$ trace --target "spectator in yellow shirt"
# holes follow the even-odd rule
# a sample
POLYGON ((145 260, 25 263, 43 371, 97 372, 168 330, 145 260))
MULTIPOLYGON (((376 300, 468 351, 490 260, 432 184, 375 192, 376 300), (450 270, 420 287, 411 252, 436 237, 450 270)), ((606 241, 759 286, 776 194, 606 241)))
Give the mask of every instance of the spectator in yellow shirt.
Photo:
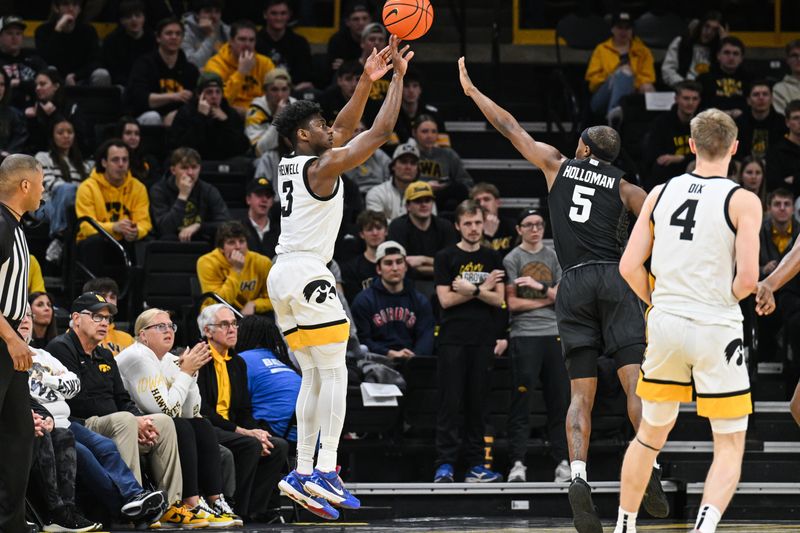
MULTIPOLYGON (((145 186, 132 175, 129 168, 129 149, 121 139, 109 139, 100 147, 95 168, 86 180, 81 183, 76 194, 75 212, 78 218, 91 217, 132 255, 134 251, 133 243, 144 239, 151 231, 152 225, 149 213, 149 198, 145 186)), ((78 257, 95 276, 111 275, 119 270, 121 264, 118 248, 96 232, 95 228, 84 221, 77 236, 78 246, 78 257)))
POLYGON ((591 108, 594 113, 605 115, 610 123, 617 117, 622 118, 619 109, 621 98, 635 91, 642 93, 654 91, 655 73, 652 53, 638 37, 634 37, 631 17, 626 11, 614 14, 611 31, 612 37, 598 45, 593 52, 585 75, 591 94, 591 108))
MULTIPOLYGON (((83 287, 83 292, 93 292, 100 295, 108 302, 118 307, 119 286, 112 278, 95 278, 86 282, 83 287)), ((109 324, 107 333, 100 346, 109 350, 115 358, 120 352, 134 343, 134 339, 127 332, 116 329, 116 324, 112 323, 109 324)))
POLYGON ((33 254, 29 254, 30 256, 28 284, 28 294, 39 292, 43 293, 46 292, 41 266, 36 258, 33 254))
MULTIPOLYGON (((200 257, 197 263, 197 274, 203 292, 215 292, 244 315, 263 314, 272 310, 272 305, 268 295, 266 279, 273 263, 270 259, 248 249, 245 227, 238 221, 231 221, 222 224, 217 231, 216 240, 217 249, 200 257)), ((204 303, 204 307, 214 303, 210 298, 204 303)))
POLYGON ((224 84, 224 96, 231 105, 244 116, 250 103, 256 98, 264 95, 264 83, 266 75, 275 67, 271 59, 255 52, 255 48, 257 28, 252 22, 244 20, 231 24, 230 41, 221 47, 218 53, 209 59, 205 66, 205 71, 218 73, 223 80, 224 84))

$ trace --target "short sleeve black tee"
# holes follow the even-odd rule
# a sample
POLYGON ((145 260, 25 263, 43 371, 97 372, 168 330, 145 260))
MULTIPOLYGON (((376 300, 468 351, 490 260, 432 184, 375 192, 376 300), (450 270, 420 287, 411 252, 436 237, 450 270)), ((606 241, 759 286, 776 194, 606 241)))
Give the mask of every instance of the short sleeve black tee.
MULTIPOLYGON (((495 328, 496 308, 475 298, 467 302, 442 310, 440 328, 438 339, 439 344, 477 345, 493 345, 497 337, 495 328)), ((457 275, 473 283, 480 285, 494 269, 502 269, 502 261, 498 252, 483 246, 473 252, 464 251, 455 244, 437 252, 434 261, 434 276, 435 284, 450 287, 457 275)))

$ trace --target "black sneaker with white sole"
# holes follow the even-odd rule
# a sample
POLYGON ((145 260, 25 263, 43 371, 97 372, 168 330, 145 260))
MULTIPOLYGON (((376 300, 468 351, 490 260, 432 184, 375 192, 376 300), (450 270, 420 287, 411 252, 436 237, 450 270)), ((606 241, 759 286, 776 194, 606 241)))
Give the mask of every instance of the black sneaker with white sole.
POLYGON ((71 507, 66 506, 53 511, 51 514, 49 523, 44 526, 42 530, 46 532, 81 533, 93 531, 99 525, 85 518, 71 507))
POLYGON ((121 513, 133 521, 146 521, 152 518, 158 518, 164 514, 169 506, 164 491, 143 491, 122 506, 121 513))
POLYGON ((668 500, 661 484, 661 474, 662 472, 660 468, 653 467, 651 475, 646 488, 642 503, 645 510, 654 518, 664 518, 668 516, 670 508, 668 500))
POLYGON ((586 481, 581 478, 574 478, 571 483, 568 491, 569 501, 573 515, 573 524, 578 533, 603 533, 603 529, 591 496, 591 488, 586 481))

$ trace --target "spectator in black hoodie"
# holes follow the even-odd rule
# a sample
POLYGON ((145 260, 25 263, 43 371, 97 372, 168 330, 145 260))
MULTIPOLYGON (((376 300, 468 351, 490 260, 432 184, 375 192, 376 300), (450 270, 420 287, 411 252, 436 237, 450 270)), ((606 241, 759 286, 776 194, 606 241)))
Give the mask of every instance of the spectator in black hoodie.
POLYGON ((328 58, 332 71, 336 72, 345 61, 357 60, 362 56, 361 42, 363 29, 373 20, 366 2, 355 0, 348 7, 344 14, 344 26, 329 39, 327 51, 328 58))
POLYGON ((179 148, 174 150, 170 158, 170 173, 149 190, 151 217, 160 240, 178 240, 182 242, 197 241, 213 242, 219 224, 231 219, 226 205, 219 192, 215 187, 199 179, 201 164, 200 154, 192 148, 179 148))
POLYGON ((336 82, 326 89, 319 98, 318 102, 322 108, 323 116, 331 125, 339 112, 347 103, 354 93, 360 76, 363 71, 363 66, 357 61, 347 61, 340 66, 336 73, 336 82))
POLYGON ((744 112, 736 121, 739 130, 738 134, 739 144, 736 155, 739 159, 749 156, 764 159, 770 146, 779 143, 786 133, 786 124, 784 116, 773 109, 772 102, 772 90, 767 80, 756 80, 748 87, 747 107, 744 112))
POLYGON ((24 113, 27 120, 27 125, 30 136, 28 150, 34 153, 47 150, 53 122, 65 119, 72 123, 81 151, 85 153, 92 153, 93 139, 91 126, 87 121, 78 105, 64 96, 64 80, 58 71, 53 67, 49 67, 35 75, 35 91, 36 99, 32 106, 26 108, 24 113))
POLYGON ((646 189, 648 190, 674 176, 682 174, 686 171, 687 165, 694 157, 689 148, 688 142, 690 135, 690 120, 694 117, 701 102, 701 94, 702 88, 697 82, 686 80, 675 85, 675 105, 667 112, 661 115, 656 119, 645 138, 643 144, 644 165, 646 172, 644 183, 646 189))
POLYGON ((11 84, 7 86, 7 90, 13 89, 13 98, 11 103, 21 111, 34 100, 34 80, 36 73, 44 69, 47 65, 42 58, 32 52, 23 48, 23 33, 26 26, 20 17, 11 15, 0 18, 0 67, 10 78, 11 84))
POLYGON ((178 18, 162 19, 157 25, 156 34, 157 49, 150 53, 141 57, 134 63, 126 92, 129 107, 142 125, 171 125, 177 110, 192 98, 192 91, 195 87, 199 73, 197 68, 187 60, 181 46, 183 35, 183 26, 178 18))
POLYGON ((223 80, 218 74, 211 72, 204 72, 197 81, 197 95, 184 105, 178 112, 168 133, 168 145, 173 148, 183 146, 194 148, 208 160, 224 160, 245 154, 251 145, 244 133, 244 122, 238 112, 230 106, 223 96, 223 80))
POLYGON ((262 30, 257 33, 256 51, 270 58, 277 68, 284 68, 289 72, 294 83, 294 90, 300 92, 313 88, 311 81, 311 67, 312 63, 309 43, 305 38, 295 33, 288 25, 291 15, 289 0, 267 0, 263 12, 265 24, 262 30))
POLYGON ((81 0, 53 0, 50 19, 36 29, 35 34, 36 49, 49 64, 56 67, 62 75, 68 85, 74 85, 81 81, 93 85, 111 85, 111 79, 107 70, 101 68, 99 40, 95 29, 89 24, 79 19, 81 8, 81 0))
POLYGON ((709 72, 698 77, 697 81, 703 86, 702 103, 704 109, 716 108, 724 111, 735 119, 742 115, 747 105, 745 91, 751 77, 744 69, 742 65, 745 53, 744 43, 739 38, 728 36, 720 40, 720 47, 717 53, 717 63, 709 72))
POLYGON ((413 288, 405 279, 408 268, 405 260, 406 254, 404 247, 395 241, 386 241, 378 246, 376 253, 376 271, 379 277, 373 281, 372 285, 362 291, 356 296, 351 308, 359 339, 372 352, 394 358, 409 358, 415 355, 433 355, 434 322, 431 304, 423 294, 413 288))
POLYGON ((770 148, 767 159, 767 169, 768 189, 773 190, 780 187, 790 187, 796 198, 800 190, 800 100, 793 100, 786 105, 785 112, 785 122, 789 132, 779 143, 770 148))
POLYGON ((9 104, 12 98, 11 79, 4 69, 0 69, 0 163, 8 155, 22 151, 28 139, 28 133, 24 117, 21 111, 9 104))
POLYGON ((154 50, 156 46, 155 38, 152 32, 145 30, 145 7, 141 0, 123 0, 119 5, 119 26, 103 40, 103 64, 110 73, 112 82, 117 85, 126 86, 134 63, 140 57, 154 50))

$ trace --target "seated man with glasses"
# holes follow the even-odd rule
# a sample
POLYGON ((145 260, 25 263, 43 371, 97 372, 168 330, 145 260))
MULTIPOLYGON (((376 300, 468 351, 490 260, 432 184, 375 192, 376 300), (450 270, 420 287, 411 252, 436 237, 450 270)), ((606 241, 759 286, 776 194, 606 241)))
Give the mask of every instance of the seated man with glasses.
POLYGON ((172 419, 164 414, 144 415, 132 400, 123 384, 118 367, 111 352, 99 345, 105 337, 117 311, 117 307, 95 292, 86 292, 73 301, 71 308, 71 329, 51 341, 45 349, 79 378, 81 383, 81 391, 67 402, 71 410, 73 422, 82 422, 85 427, 114 441, 122 457, 141 485, 142 479, 139 454, 149 455, 152 478, 167 495, 167 501, 171 503, 181 499, 182 477, 175 428, 172 419))
MULTIPOLYGON (((119 287, 115 280, 105 277, 98 277, 91 279, 84 284, 83 288, 83 292, 93 292, 98 294, 114 305, 118 305, 118 295, 121 293, 119 287)), ((134 343, 134 339, 127 332, 117 329, 114 323, 109 324, 107 333, 100 345, 110 351, 115 358, 120 352, 134 343)))
POLYGON ((236 472, 236 489, 232 503, 236 514, 241 515, 245 521, 261 521, 270 513, 269 504, 287 460, 288 444, 284 439, 269 435, 266 422, 253 418, 249 392, 246 362, 234 352, 238 337, 238 323, 234 314, 229 307, 223 304, 214 304, 203 309, 197 320, 198 326, 210 349, 212 361, 199 369, 197 380, 201 398, 201 415, 208 418, 214 426, 219 443, 230 450, 234 457, 236 472))

